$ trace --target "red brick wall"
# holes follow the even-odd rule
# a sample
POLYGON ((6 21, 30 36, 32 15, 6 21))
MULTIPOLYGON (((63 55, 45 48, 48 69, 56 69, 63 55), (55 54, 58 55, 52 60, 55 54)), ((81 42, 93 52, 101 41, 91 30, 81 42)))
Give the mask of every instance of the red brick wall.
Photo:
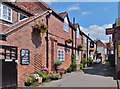
POLYGON ((23 86, 24 84, 24 82, 25 78, 26 78, 32 74, 30 73, 32 73, 36 70, 40 70, 41 66, 44 65, 45 65, 45 61, 46 57, 45 58, 46 52, 45 53, 46 48, 45 39, 45 35, 41 38, 39 34, 38 36, 36 35, 32 32, 32 27, 30 26, 33 26, 34 22, 32 22, 28 24, 27 25, 20 28, 16 31, 9 35, 8 35, 7 39, 7 43, 11 45, 19 47, 18 48, 18 84, 19 86, 23 86), (20 62, 20 50, 22 49, 29 49, 30 51, 30 64, 28 65, 21 65, 20 62))
POLYGON ((12 10, 12 21, 13 23, 18 21, 18 12, 17 12, 14 10, 12 10))
MULTIPOLYGON (((65 48, 66 47, 58 46, 57 43, 58 42, 59 43, 65 44, 65 40, 69 39, 70 37, 71 39, 71 28, 69 28, 69 32, 64 31, 63 24, 64 23, 60 21, 60 20, 53 16, 51 16, 49 20, 49 25, 50 23, 49 28, 50 26, 49 31, 50 34, 49 37, 53 37, 56 41, 57 39, 57 42, 55 42, 54 43, 54 63, 57 59, 57 50, 59 49, 63 49, 65 53, 65 61, 62 63, 61 68, 65 68, 66 69, 70 66, 71 62, 71 49, 70 52, 67 54, 66 55, 65 48)), ((51 52, 48 54, 51 55, 51 52)), ((49 61, 51 60, 53 59, 49 59, 49 61)), ((51 42, 48 43, 51 44, 51 42)), ((51 49, 51 47, 48 48, 51 49)), ((50 56, 49 58, 51 58, 50 56)))
POLYGON ((46 9, 42 4, 34 1, 32 2, 18 2, 15 4, 21 5, 33 13, 40 13, 40 11, 45 11, 46 9), (31 7, 32 7, 32 8, 31 9, 31 7))
MULTIPOLYGON (((24 84, 24 80, 29 76, 36 70, 40 70, 42 65, 46 67, 46 46, 45 33, 42 37, 42 39, 38 34, 38 36, 33 33, 32 30, 31 25, 32 27, 35 21, 34 21, 20 28, 16 31, 9 35, 8 35, 7 39, 7 43, 11 45, 19 47, 18 48, 18 84, 19 86, 23 86, 24 84), (20 50, 22 49, 29 49, 30 51, 30 64, 28 65, 21 65, 20 62, 20 50)), ((63 22, 62 22, 54 16, 52 14, 51 17, 49 19, 49 25, 48 29, 49 33, 49 50, 48 48, 49 55, 49 59, 48 57, 49 63, 49 70, 51 70, 51 63, 55 62, 56 59, 57 61, 57 50, 60 49, 64 49, 65 52, 65 48, 66 47, 59 46, 58 47, 57 42, 64 44, 65 44, 65 40, 71 38, 71 31, 72 31, 69 27, 69 32, 65 32, 63 29, 63 22), (50 37, 54 37, 53 38, 58 41, 53 43, 52 43, 50 39, 50 37), (51 53, 51 49, 52 51, 52 56, 51 53)), ((61 68, 65 68, 66 69, 70 66, 71 62, 71 49, 70 52, 67 54, 65 53, 65 61, 62 63, 61 68)), ((41 20, 43 17, 44 19, 44 24, 46 20, 45 16, 42 17, 36 20, 38 21, 41 20)), ((13 21, 16 21, 16 19, 13 15, 13 21)), ((74 38, 74 43, 75 41, 75 37, 74 38)), ((26 4, 23 5, 26 6, 26 4)), ((14 11, 13 13, 15 13, 14 11)), ((75 36, 75 32, 74 35, 75 36)))

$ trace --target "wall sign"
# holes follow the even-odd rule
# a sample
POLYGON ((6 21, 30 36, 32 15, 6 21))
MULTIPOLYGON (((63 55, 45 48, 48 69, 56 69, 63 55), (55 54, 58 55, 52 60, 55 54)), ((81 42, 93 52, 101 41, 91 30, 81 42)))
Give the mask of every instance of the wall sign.
POLYGON ((118 56, 120 59, 120 39, 118 42, 118 56))
POLYGON ((91 41, 90 44, 90 48, 94 48, 94 41, 91 41))
POLYGON ((24 65, 28 65, 30 62, 30 51, 27 49, 21 49, 20 52, 20 64, 24 65))
POLYGON ((109 28, 107 29, 106 30, 106 35, 109 35, 114 33, 114 29, 113 28, 109 28))

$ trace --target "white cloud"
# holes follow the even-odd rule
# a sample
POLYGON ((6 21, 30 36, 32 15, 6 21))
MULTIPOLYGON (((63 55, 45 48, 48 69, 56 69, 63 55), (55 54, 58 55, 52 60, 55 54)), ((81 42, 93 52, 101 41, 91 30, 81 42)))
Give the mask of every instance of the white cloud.
POLYGON ((79 4, 75 4, 66 9, 67 11, 71 11, 78 10, 80 9, 79 4))
POLYGON ((99 39, 103 41, 104 42, 108 42, 108 40, 110 36, 107 36, 105 32, 106 27, 107 28, 111 28, 112 26, 112 24, 107 24, 100 26, 96 25, 92 25, 87 28, 81 27, 80 28, 81 30, 87 34, 89 34, 92 39, 95 40, 98 38, 99 39))
POLYGON ((87 15, 93 13, 89 11, 84 11, 80 13, 83 15, 87 15))

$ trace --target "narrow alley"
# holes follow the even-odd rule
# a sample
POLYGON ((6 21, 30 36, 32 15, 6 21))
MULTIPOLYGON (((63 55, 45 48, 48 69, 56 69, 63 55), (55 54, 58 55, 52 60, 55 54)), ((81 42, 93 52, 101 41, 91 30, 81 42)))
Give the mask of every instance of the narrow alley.
POLYGON ((83 71, 70 73, 69 75, 69 73, 65 75, 64 75, 62 79, 57 81, 51 81, 53 82, 43 84, 40 86, 38 87, 112 87, 116 89, 117 89, 117 83, 115 79, 114 78, 114 69, 109 66, 109 63, 104 63, 106 64, 96 64, 95 66, 83 69, 83 71))

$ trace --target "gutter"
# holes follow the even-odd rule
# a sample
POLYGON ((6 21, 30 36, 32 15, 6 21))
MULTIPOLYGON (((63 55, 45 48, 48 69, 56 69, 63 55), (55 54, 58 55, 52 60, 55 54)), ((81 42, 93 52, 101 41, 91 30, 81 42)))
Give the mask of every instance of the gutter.
MULTIPOLYGON (((47 10, 41 14, 37 16, 35 16, 29 20, 22 24, 21 24, 18 26, 7 32, 5 32, 6 37, 7 36, 11 34, 11 33, 15 31, 19 28, 31 22, 44 15, 47 13, 48 13, 49 10, 47 10)), ((5 29, 8 30, 10 29, 5 29)), ((28 17, 28 19, 29 19, 29 18, 28 17)), ((19 24, 19 23, 18 22, 18 24, 19 24)), ((12 27, 11 26, 11 28, 12 28, 12 27)))

